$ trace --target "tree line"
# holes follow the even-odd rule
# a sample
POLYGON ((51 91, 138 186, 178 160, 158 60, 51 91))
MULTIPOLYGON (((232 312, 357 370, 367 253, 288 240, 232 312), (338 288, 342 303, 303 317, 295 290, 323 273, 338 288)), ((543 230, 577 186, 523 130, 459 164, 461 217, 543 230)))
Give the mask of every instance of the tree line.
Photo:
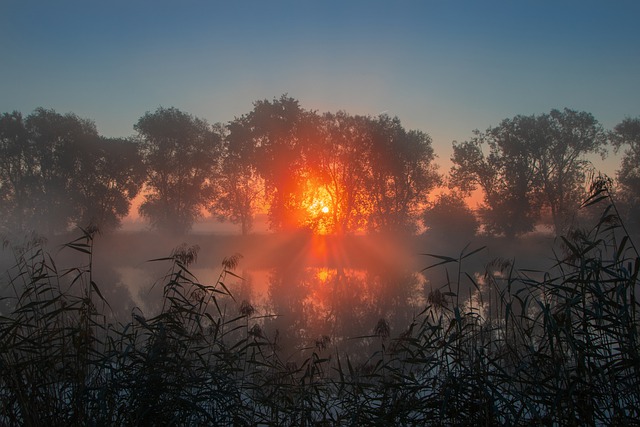
POLYGON ((74 225, 96 224, 102 230, 115 229, 130 210, 132 200, 141 194, 139 213, 154 229, 183 234, 206 212, 240 225, 243 235, 251 231, 256 212, 266 211, 272 230, 310 229, 335 233, 392 231, 415 232, 421 226, 476 230, 479 224, 487 233, 513 237, 530 231, 543 220, 549 222, 557 233, 563 231, 574 218, 585 190, 584 183, 589 167, 587 156, 606 153, 607 149, 625 150, 617 177, 617 193, 630 218, 636 217, 640 184, 640 118, 627 118, 610 131, 604 129, 591 114, 567 109, 534 116, 514 116, 483 132, 475 131, 468 141, 453 143, 452 167, 447 177, 438 173, 431 139, 426 132, 405 129, 398 117, 353 115, 343 111, 320 113, 302 108, 298 100, 285 96, 255 102, 251 111, 227 123, 213 124, 172 107, 145 113, 134 125, 135 137, 114 139, 100 136, 93 121, 41 108, 24 117, 20 112, 4 113, 0 118, 0 226, 6 231, 20 232, 32 229, 46 233, 59 233, 74 225), (461 201, 476 189, 482 190, 483 203, 475 214, 461 201), (452 192, 429 201, 428 193, 445 184, 452 192))

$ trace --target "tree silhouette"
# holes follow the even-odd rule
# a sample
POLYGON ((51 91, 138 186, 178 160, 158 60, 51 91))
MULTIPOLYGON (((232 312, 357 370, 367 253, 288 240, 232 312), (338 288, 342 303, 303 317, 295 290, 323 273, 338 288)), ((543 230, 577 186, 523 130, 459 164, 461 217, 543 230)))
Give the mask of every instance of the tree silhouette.
POLYGON ((81 177, 82 167, 82 153, 87 145, 91 144, 99 137, 94 124, 88 120, 80 118, 72 114, 61 115, 52 110, 46 110, 41 108, 35 110, 26 120, 26 124, 34 149, 34 157, 37 161, 36 172, 33 177, 34 190, 31 196, 34 204, 32 212, 34 213, 31 223, 35 223, 37 228, 45 230, 51 233, 64 230, 70 225, 70 221, 77 215, 77 207, 74 202, 78 181, 81 177))
MULTIPOLYGON (((96 223, 103 228, 117 227, 144 180, 145 196, 139 212, 157 229, 185 232, 207 210, 222 219, 240 224, 243 235, 250 232, 256 212, 266 208, 273 230, 308 228, 318 231, 344 233, 359 231, 414 231, 427 203, 427 193, 442 182, 434 164, 435 156, 429 135, 421 131, 405 129, 397 117, 354 116, 344 112, 319 114, 302 108, 297 100, 284 95, 272 100, 255 101, 252 111, 224 125, 211 126, 205 121, 175 108, 159 108, 142 116, 133 128, 139 133, 135 141, 100 137, 93 121, 40 108, 24 119, 18 111, 0 116, 0 210, 2 226, 23 229, 27 227, 50 232, 64 231, 72 224, 96 223)), ((477 211, 486 231, 512 237, 533 230, 542 217, 549 218, 556 233, 564 232, 573 219, 584 191, 582 187, 588 164, 585 156, 596 153, 604 155, 607 136, 598 122, 588 113, 564 109, 536 116, 515 116, 484 132, 476 131, 469 141, 454 143, 449 185, 465 195, 479 187, 484 192, 484 203, 477 211)), ((625 119, 610 135, 616 148, 628 147, 618 174, 621 195, 629 211, 637 205, 638 119, 625 119)))
POLYGON ((5 113, 0 118, 0 216, 2 220, 2 226, 8 229, 14 229, 23 230, 27 222, 33 214, 30 210, 29 204, 30 200, 29 195, 32 190, 32 184, 35 168, 32 150, 25 124, 21 112, 5 113))
MULTIPOLYGON (((242 118, 241 124, 247 129, 241 131, 245 137, 236 143, 244 145, 240 150, 247 156, 251 156, 254 167, 264 180, 265 186, 265 194, 269 208, 269 217, 272 228, 279 230, 297 228, 300 220, 304 181, 308 171, 306 167, 305 147, 311 147, 314 138, 313 113, 304 110, 295 99, 283 95, 279 99, 256 101, 253 110, 242 118)), ((237 130, 232 128, 232 133, 237 130)))
POLYGON ((133 128, 138 132, 147 173, 146 188, 148 192, 140 208, 140 213, 149 220, 154 228, 177 233, 189 231, 195 220, 201 217, 203 209, 208 207, 214 195, 214 187, 211 183, 217 172, 220 154, 220 137, 206 121, 194 117, 175 108, 164 108, 160 107, 153 113, 147 112, 133 128))
MULTIPOLYGON (((494 234, 504 233, 508 238, 532 230, 539 215, 539 210, 534 207, 538 200, 536 191, 539 187, 533 167, 534 158, 527 148, 527 141, 535 138, 530 134, 518 139, 514 137, 504 138, 512 122, 504 121, 501 127, 490 129, 484 134, 476 131, 473 140, 459 144, 454 143, 452 160, 454 164, 450 176, 450 186, 460 189, 464 194, 468 194, 479 186, 484 192, 484 203, 478 211, 487 232, 494 234), (482 149, 485 144, 489 146, 489 154, 485 155, 482 149)), ((530 122, 528 127, 524 122, 521 131, 534 132, 536 128, 530 122)), ((522 122, 536 120, 532 118, 517 119, 522 122)))
POLYGON ((321 137, 316 139, 309 158, 314 160, 309 170, 315 171, 332 199, 334 208, 331 212, 333 229, 339 232, 346 232, 364 229, 384 231, 397 230, 416 230, 417 211, 426 198, 426 193, 441 182, 433 164, 434 155, 429 136, 422 132, 405 130, 398 118, 391 118, 385 115, 373 118, 366 116, 351 116, 344 112, 322 115, 321 124, 322 128, 321 137))
POLYGON ((140 173, 138 169, 137 147, 130 142, 107 140, 99 136, 94 123, 71 114, 61 115, 52 110, 38 108, 23 121, 21 113, 4 114, 0 120, 2 163, 0 167, 0 193, 4 226, 16 230, 34 229, 40 232, 54 233, 64 231, 72 224, 85 226, 91 223, 105 229, 118 226, 120 219, 128 213, 130 200, 136 195, 140 185, 140 173))
POLYGON ((332 208, 327 214, 331 217, 327 224, 330 229, 341 234, 365 229, 371 207, 369 196, 366 190, 366 184, 371 168, 366 160, 369 155, 371 144, 370 120, 366 117, 360 116, 352 116, 345 112, 327 113, 322 116, 321 129, 322 136, 315 141, 309 157, 314 160, 311 168, 314 174, 323 185, 330 197, 332 208))
POLYGON ((297 100, 284 95, 278 99, 254 102, 254 110, 229 124, 227 139, 227 158, 233 166, 225 172, 236 179, 224 193, 231 195, 240 194, 240 200, 223 206, 236 205, 236 212, 240 212, 243 202, 247 211, 252 194, 246 190, 250 181, 255 181, 255 172, 263 178, 271 226, 279 230, 303 227, 330 232, 344 233, 359 230, 415 230, 419 207, 424 203, 427 193, 441 181, 433 163, 435 157, 429 136, 422 132, 404 130, 398 118, 352 116, 344 112, 320 114, 302 109, 297 100), (328 204, 323 211, 315 207, 319 199, 328 204))
POLYGON ((429 204, 422 215, 422 219, 424 226, 428 228, 428 234, 440 238, 452 240, 468 239, 474 236, 478 230, 479 226, 479 222, 474 213, 461 196, 455 193, 439 195, 435 201, 429 204))
POLYGON ((502 234, 511 237, 533 230, 543 208, 550 211, 555 232, 562 233, 574 216, 584 192, 583 185, 588 163, 584 156, 591 153, 604 154, 606 136, 600 125, 590 114, 567 109, 563 111, 553 110, 548 114, 537 116, 520 116, 503 120, 500 125, 483 133, 476 131, 472 140, 461 143, 454 142, 450 186, 467 194, 479 187, 484 192, 484 204, 479 211, 487 232, 502 234), (484 146, 488 147, 488 154, 483 153, 484 146))
POLYGON ((442 182, 433 162, 435 157, 430 138, 426 133, 415 130, 406 131, 398 118, 382 115, 370 121, 372 137, 371 149, 367 161, 371 171, 365 188, 371 197, 371 212, 369 218, 369 227, 374 230, 395 231, 400 230, 415 231, 419 209, 426 199, 427 193, 442 182))
POLYGON ((125 139, 116 139, 100 137, 85 146, 82 152, 83 157, 78 169, 78 178, 76 186, 79 205, 80 224, 95 224, 102 230, 111 230, 119 227, 121 218, 128 214, 132 199, 137 196, 146 175, 145 170, 142 166, 142 160, 138 144, 133 141, 125 139))
POLYGON ((224 134, 221 167, 221 172, 215 181, 217 195, 209 207, 209 211, 217 216, 219 220, 228 220, 235 224, 240 224, 242 235, 246 235, 252 228, 254 217, 257 210, 264 205, 264 181, 257 172, 255 164, 255 148, 252 143, 249 128, 246 124, 245 118, 238 118, 219 130, 220 135, 224 134))
POLYGON ((604 157, 606 153, 607 136, 602 127, 591 114, 567 109, 562 110, 552 110, 549 115, 543 116, 545 126, 543 128, 547 134, 546 143, 537 155, 538 172, 542 178, 542 189, 545 203, 551 211, 554 229, 557 234, 563 233, 574 219, 576 212, 585 196, 585 174, 590 164, 586 158, 587 154, 597 153, 604 157))
POLYGON ((618 152, 623 146, 625 149, 620 166, 617 172, 617 178, 619 185, 618 193, 622 201, 623 212, 629 223, 633 225, 638 231, 640 228, 640 118, 627 118, 620 123, 616 125, 611 136, 614 147, 618 152))

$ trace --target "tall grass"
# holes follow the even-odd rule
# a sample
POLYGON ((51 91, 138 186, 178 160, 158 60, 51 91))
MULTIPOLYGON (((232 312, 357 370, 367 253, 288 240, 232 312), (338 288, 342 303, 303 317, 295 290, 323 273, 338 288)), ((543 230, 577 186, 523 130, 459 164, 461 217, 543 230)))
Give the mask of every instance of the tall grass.
POLYGON ((465 250, 457 256, 432 255, 434 268, 447 268, 449 280, 442 288, 432 290, 423 309, 399 336, 391 337, 387 319, 381 319, 358 339, 377 349, 367 356, 345 354, 325 336, 300 350, 301 358, 288 359, 279 347, 277 332, 263 330, 264 324, 248 301, 235 301, 225 283, 233 275, 238 256, 224 259, 217 283, 201 284, 189 269, 198 256, 198 247, 179 246, 169 257, 153 260, 169 267, 160 284, 164 288, 161 313, 148 319, 140 310, 134 310, 128 323, 114 323, 110 307, 93 278, 93 243, 97 230, 83 230, 80 237, 64 247, 85 257, 83 265, 60 272, 38 242, 14 249, 16 265, 7 272, 5 285, 12 290, 0 319, 0 423, 10 425, 481 425, 634 425, 640 417, 640 346, 638 342, 638 252, 620 223, 605 180, 596 180, 585 207, 603 203, 602 214, 592 228, 577 230, 561 239, 555 267, 549 271, 517 270, 514 260, 494 260, 478 275, 465 272, 464 262, 480 250, 465 250))

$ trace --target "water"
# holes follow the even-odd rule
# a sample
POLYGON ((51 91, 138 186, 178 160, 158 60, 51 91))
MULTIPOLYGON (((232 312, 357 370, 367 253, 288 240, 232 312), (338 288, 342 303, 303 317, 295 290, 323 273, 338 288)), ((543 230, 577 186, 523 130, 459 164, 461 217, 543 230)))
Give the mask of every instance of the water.
MULTIPOLYGON (((251 322, 261 328, 267 338, 278 339, 282 346, 290 350, 312 346, 317 342, 348 347, 354 338, 374 335, 374 329, 382 318, 389 326, 391 335, 398 335, 408 326, 414 316, 424 307, 425 297, 430 288, 428 279, 421 273, 416 257, 409 254, 409 249, 390 238, 355 236, 344 238, 297 233, 292 235, 222 238, 209 236, 209 242, 203 236, 199 240, 199 260, 188 269, 200 284, 213 285, 220 280, 223 269, 220 265, 223 251, 243 254, 237 269, 230 274, 222 274, 222 281, 234 298, 219 297, 221 308, 230 317, 237 315, 248 303, 252 308, 251 322)), ((170 261, 132 263, 121 257, 120 261, 125 264, 115 268, 120 277, 120 282, 129 289, 134 304, 151 316, 161 308, 162 281, 171 265, 170 261)), ((145 250, 160 249, 162 245, 153 245, 145 250)))

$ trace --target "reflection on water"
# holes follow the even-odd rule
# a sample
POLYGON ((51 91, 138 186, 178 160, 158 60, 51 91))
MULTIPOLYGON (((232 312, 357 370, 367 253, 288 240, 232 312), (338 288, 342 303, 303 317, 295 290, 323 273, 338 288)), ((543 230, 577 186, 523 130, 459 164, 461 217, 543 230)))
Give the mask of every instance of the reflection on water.
POLYGON ((327 336, 334 344, 350 338, 372 334, 375 326, 380 319, 385 319, 391 326, 391 330, 408 325, 411 317, 416 311, 422 301, 423 283, 420 276, 404 272, 377 274, 361 269, 314 267, 304 267, 294 270, 273 269, 269 277, 267 297, 263 300, 266 312, 279 315, 274 318, 266 318, 265 330, 278 331, 280 339, 288 346, 307 345, 327 336))
MULTIPOLYGON (((389 242, 381 239, 354 238, 350 240, 327 236, 309 235, 296 235, 291 238, 270 242, 258 260, 257 253, 243 259, 237 273, 243 280, 227 275, 225 284, 235 298, 220 301, 230 315, 235 315, 242 305, 250 304, 255 311, 252 320, 282 348, 292 350, 312 346, 317 342, 339 346, 342 351, 360 341, 352 338, 373 335, 375 327, 382 318, 389 326, 391 335, 400 334, 410 323, 412 318, 424 305, 425 279, 414 267, 389 254, 399 253, 397 247, 389 242)), ((135 301, 146 312, 152 312, 156 306, 154 302, 161 291, 150 278, 145 282, 139 268, 148 268, 148 263, 136 267, 119 268, 124 283, 135 283, 130 288, 135 301)), ((202 284, 214 284, 218 279, 220 268, 197 263, 190 270, 202 284)), ((155 270, 154 281, 164 274, 155 270)))

